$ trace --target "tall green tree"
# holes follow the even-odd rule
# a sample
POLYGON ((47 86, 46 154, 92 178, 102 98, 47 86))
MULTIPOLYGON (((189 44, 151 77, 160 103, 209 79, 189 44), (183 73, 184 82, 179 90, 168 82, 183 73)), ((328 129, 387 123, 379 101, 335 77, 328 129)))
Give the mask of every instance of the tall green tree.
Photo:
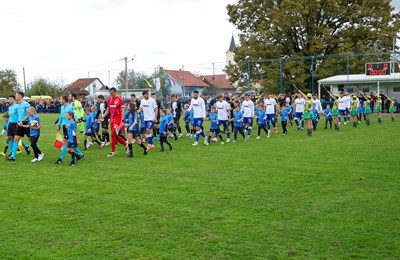
MULTIPOLYGON (((393 38, 400 29, 400 13, 394 13, 390 0, 239 0, 236 4, 228 5, 227 8, 230 22, 234 24, 241 33, 239 35, 241 46, 235 49, 235 57, 236 65, 231 65, 227 69, 232 82, 237 82, 241 85, 247 85, 248 60, 262 60, 286 57, 322 56, 349 53, 373 53, 391 50, 393 38)), ((309 90, 311 78, 311 60, 305 61, 291 61, 283 62, 284 82, 289 91, 292 82, 309 90)), ((275 88, 279 85, 279 61, 262 63, 257 67, 252 61, 250 71, 252 82, 261 81, 266 89, 275 88)), ((333 59, 315 60, 316 78, 320 78, 346 72, 346 61, 333 59)), ((364 68, 363 63, 374 58, 361 58, 352 60, 350 70, 354 73, 361 73, 364 68)), ((380 57, 387 60, 389 57, 380 57)))
POLYGON ((59 96, 62 91, 57 84, 46 79, 42 78, 37 78, 30 83, 26 93, 26 96, 48 95, 54 98, 59 96))
MULTIPOLYGON (((128 89, 140 89, 147 88, 148 86, 144 79, 148 80, 150 83, 152 80, 152 76, 146 74, 142 72, 136 72, 132 69, 133 70, 128 70, 128 78, 127 76, 128 82, 128 89)), ((114 82, 118 87, 120 89, 125 89, 125 71, 121 71, 118 75, 114 82)))
POLYGON ((0 70, 0 97, 8 97, 9 95, 13 95, 17 91, 19 91, 20 86, 17 81, 17 75, 15 71, 10 69, 6 69, 4 70, 0 70))

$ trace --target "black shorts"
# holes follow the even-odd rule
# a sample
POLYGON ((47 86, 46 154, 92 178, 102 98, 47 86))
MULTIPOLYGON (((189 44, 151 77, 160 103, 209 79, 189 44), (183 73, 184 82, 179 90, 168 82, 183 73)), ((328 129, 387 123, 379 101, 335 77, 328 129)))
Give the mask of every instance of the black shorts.
POLYGON ((62 125, 63 137, 66 141, 67 139, 68 141, 68 132, 66 126, 64 125, 63 127, 62 125))
POLYGON ((67 147, 68 148, 76 148, 77 147, 77 143, 75 142, 72 143, 68 142, 67 147))
MULTIPOLYGON (((17 124, 16 131, 15 135, 18 136, 24 137, 26 135, 28 137, 30 137, 30 128, 21 127, 20 128, 17 124)), ((25 121, 21 123, 24 125, 28 125, 28 123, 29 122, 25 121)))
POLYGON ((175 118, 174 116, 174 124, 179 124, 180 118, 180 116, 176 116, 175 118))
POLYGON ((108 129, 108 125, 109 125, 108 119, 105 119, 101 124, 102 129, 108 129))
POLYGON ((17 123, 9 123, 7 133, 8 136, 14 137, 16 134, 17 123))

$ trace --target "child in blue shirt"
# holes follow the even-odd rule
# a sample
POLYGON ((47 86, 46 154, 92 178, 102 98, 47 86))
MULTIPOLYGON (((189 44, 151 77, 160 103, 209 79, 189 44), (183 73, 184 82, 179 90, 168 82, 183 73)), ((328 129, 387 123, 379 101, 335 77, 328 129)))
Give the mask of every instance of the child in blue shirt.
POLYGON ((185 128, 187 132, 187 134, 188 138, 191 134, 190 128, 189 126, 191 118, 190 116, 190 112, 187 111, 188 107, 189 109, 189 104, 185 104, 184 107, 184 116, 185 128))
MULTIPOLYGON (((287 122, 289 115, 288 113, 285 105, 283 105, 280 110, 281 123, 283 132, 282 134, 284 135, 288 134, 287 126, 287 122)), ((268 136, 269 138, 269 133, 268 136)))
POLYGON ((172 113, 171 112, 171 108, 167 108, 166 111, 166 116, 168 119, 168 128, 167 135, 170 131, 172 135, 169 137, 172 137, 173 136, 175 141, 178 139, 175 131, 174 130, 174 118, 172 113))
POLYGON ((40 136, 40 131, 41 125, 39 117, 36 115, 36 111, 35 107, 29 107, 28 110, 28 116, 29 114, 28 121, 28 125, 24 126, 25 127, 30 128, 30 132, 31 146, 33 149, 34 153, 34 157, 32 161, 30 162, 35 162, 40 161, 43 159, 44 155, 38 147, 37 144, 38 140, 40 136))
POLYGON ((135 143, 141 147, 144 151, 144 155, 147 155, 148 150, 147 149, 140 138, 140 132, 139 128, 138 115, 135 102, 131 102, 129 105, 129 111, 128 126, 127 130, 128 136, 128 153, 129 151, 128 157, 130 158, 134 157, 132 148, 133 140, 135 140, 135 143))
POLYGON ((236 143, 237 141, 237 135, 238 131, 243 137, 245 142, 246 140, 247 142, 243 129, 243 121, 244 119, 243 112, 240 111, 240 106, 238 105, 237 104, 233 113, 234 129, 234 139, 233 143, 236 143))
POLYGON ((268 132, 266 126, 266 113, 264 109, 262 104, 261 104, 257 107, 256 112, 258 128, 258 135, 256 139, 260 139, 261 130, 263 129, 267 135, 268 137, 268 132))
POLYGON ((363 116, 365 121, 365 112, 364 101, 360 99, 359 104, 357 108, 358 119, 358 123, 361 123, 362 121, 363 116))
POLYGON ((164 152, 164 143, 166 143, 169 147, 171 151, 173 147, 171 143, 167 140, 168 136, 168 126, 170 121, 168 116, 166 116, 166 111, 167 110, 163 109, 161 110, 160 111, 160 127, 159 125, 160 140, 161 152, 164 152))
POLYGON ((318 124, 318 110, 316 109, 316 105, 314 102, 312 111, 313 117, 312 119, 313 131, 316 131, 316 128, 318 124))
POLYGON ((87 142, 88 137, 90 137, 92 141, 97 143, 100 150, 102 147, 101 142, 97 140, 94 127, 95 121, 94 117, 89 108, 90 107, 85 107, 84 111, 86 115, 85 121, 86 123, 85 122, 84 136, 85 134, 84 141, 84 146, 83 150, 87 150, 90 146, 90 143, 87 142))
POLYGON ((217 142, 217 140, 216 136, 218 136, 220 138, 221 142, 221 144, 224 144, 223 138, 221 134, 220 135, 220 130, 218 126, 218 115, 216 112, 216 108, 213 106, 210 111, 211 113, 209 114, 210 126, 210 130, 208 136, 207 136, 205 141, 205 145, 209 146, 211 141, 216 142, 217 142), (215 136, 215 138, 212 138, 212 136, 215 136))
POLYGON ((324 110, 325 118, 325 128, 323 129, 327 129, 327 125, 329 121, 330 125, 330 128, 332 128, 332 110, 330 105, 328 104, 326 107, 325 112, 324 110))
MULTIPOLYGON (((9 121, 8 123, 9 119, 9 115, 8 114, 4 114, 3 117, 4 122, 4 126, 2 132, 0 134, 0 138, 5 132, 7 136, 9 121)), ((7 140, 6 139, 4 150, 0 155, 5 156, 6 156, 7 151, 9 146, 8 145, 9 141, 7 140)))
POLYGON ((72 111, 68 111, 65 115, 67 122, 66 126, 67 130, 67 139, 68 143, 67 146, 67 150, 71 155, 72 160, 71 161, 69 165, 70 166, 75 166, 76 162, 77 156, 75 152, 75 148, 77 147, 77 138, 76 134, 77 130, 77 125, 75 121, 74 116, 75 113, 72 111))
POLYGON ((189 112, 190 114, 190 121, 191 129, 191 133, 189 137, 190 138, 195 137, 196 131, 194 124, 194 112, 192 108, 189 112))
POLYGON ((286 111, 288 113, 288 117, 289 123, 292 127, 293 115, 294 107, 287 102, 285 103, 286 111))

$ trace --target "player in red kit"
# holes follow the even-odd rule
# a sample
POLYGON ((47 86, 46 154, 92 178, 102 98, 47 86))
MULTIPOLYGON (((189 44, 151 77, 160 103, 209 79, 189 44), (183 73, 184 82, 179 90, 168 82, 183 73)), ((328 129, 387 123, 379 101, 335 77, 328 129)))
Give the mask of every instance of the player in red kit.
POLYGON ((116 88, 112 87, 109 92, 111 97, 107 101, 107 109, 103 115, 102 120, 109 114, 110 116, 111 135, 112 139, 111 144, 111 153, 106 156, 113 157, 115 154, 116 143, 117 141, 122 144, 126 147, 126 142, 118 135, 120 128, 122 124, 122 120, 124 113, 124 102, 122 98, 116 94, 116 88))

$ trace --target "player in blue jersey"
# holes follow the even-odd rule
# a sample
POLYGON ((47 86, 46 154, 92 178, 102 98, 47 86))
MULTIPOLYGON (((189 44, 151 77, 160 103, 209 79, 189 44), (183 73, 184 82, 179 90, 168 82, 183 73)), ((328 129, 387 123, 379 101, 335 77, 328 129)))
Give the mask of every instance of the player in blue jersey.
POLYGON ((185 128, 187 132, 187 135, 185 136, 189 137, 191 135, 190 124, 190 120, 191 120, 190 116, 190 112, 187 111, 188 107, 189 109, 189 104, 185 104, 184 107, 184 116, 185 128))
MULTIPOLYGON (((127 132, 128 132, 128 157, 134 157, 133 152, 132 145, 135 139, 135 143, 141 147, 142 147, 144 151, 144 155, 148 155, 147 154, 148 151, 146 147, 142 142, 140 138, 140 131, 139 127, 138 114, 136 108, 136 102, 131 102, 129 105, 129 116, 127 132)), ((144 133, 146 130, 144 125, 144 127, 144 133)))
MULTIPOLYGON (((31 106, 23 99, 24 97, 24 93, 22 92, 17 92, 15 95, 15 99, 16 103, 15 103, 17 110, 18 120, 15 133, 12 149, 10 145, 10 151, 12 152, 11 156, 5 158, 10 161, 14 161, 16 157, 18 148, 18 144, 22 137, 27 136, 29 140, 30 138, 30 132, 29 128, 24 127, 24 125, 28 125, 28 108, 31 106)), ((30 152, 29 148, 26 148, 27 152, 28 156, 30 152)))
MULTIPOLYGON (((8 114, 7 113, 3 115, 4 124, 2 132, 0 133, 0 137, 5 133, 9 132, 8 131, 9 119, 10 118, 8 114)), ((4 151, 0 153, 1 156, 6 156, 7 151, 9 147, 8 145, 9 141, 7 139, 5 143, 4 151)))
POLYGON ((160 136, 160 140, 161 152, 164 152, 164 143, 168 145, 170 149, 171 151, 173 147, 171 143, 167 140, 168 136, 168 126, 170 118, 166 116, 166 111, 165 109, 161 109, 160 112, 160 126, 159 130, 160 136))
POLYGON ((38 147, 37 143, 40 136, 40 131, 41 125, 40 118, 37 116, 35 107, 32 106, 28 108, 28 116, 29 114, 28 121, 28 125, 24 125, 25 128, 30 128, 30 132, 31 146, 34 152, 34 157, 31 162, 33 163, 39 161, 43 159, 44 155, 40 149, 38 147))
POLYGON ((293 114, 294 109, 293 105, 290 105, 289 102, 287 102, 285 103, 286 111, 288 114, 288 120, 291 127, 293 124, 293 114))
MULTIPOLYGON (((189 109, 190 119, 191 133, 189 137, 190 138, 194 137, 196 133, 196 129, 194 123, 194 115, 193 117, 194 113, 192 108, 190 111, 189 109)), ((189 105, 188 109, 190 107, 189 105)))
POLYGON ((316 130, 318 123, 318 116, 319 112, 316 106, 318 104, 314 103, 313 106, 312 112, 313 116, 312 121, 313 131, 317 131, 316 130))
POLYGON ((216 113, 216 108, 213 106, 210 111, 209 117, 210 125, 210 130, 208 135, 206 138, 205 145, 209 146, 211 141, 216 142, 217 142, 217 137, 213 138, 213 136, 219 136, 220 140, 221 140, 221 144, 225 144, 224 143, 221 133, 220 135, 220 130, 218 126, 218 113, 216 113))
POLYGON ((325 128, 323 129, 327 129, 328 121, 330 124, 330 128, 332 128, 332 110, 330 105, 328 104, 326 107, 325 112, 324 110, 325 118, 325 128))
POLYGON ((75 114, 73 111, 67 111, 65 115, 66 121, 67 119, 67 123, 65 126, 67 130, 67 143, 68 151, 71 155, 71 159, 72 159, 69 165, 70 166, 75 166, 77 162, 78 155, 75 153, 75 149, 78 145, 77 136, 76 134, 77 130, 77 125, 74 118, 75 114))
POLYGON ((266 113, 262 104, 259 104, 259 105, 256 110, 257 121, 258 127, 258 135, 256 139, 260 139, 261 130, 264 130, 268 137, 269 134, 266 128, 266 113))
MULTIPOLYGON (((97 140, 96 136, 96 132, 94 127, 95 121, 94 117, 89 108, 90 107, 85 107, 84 112, 86 115, 85 119, 84 138, 84 146, 83 150, 87 150, 90 146, 90 145, 87 141, 87 140, 90 136, 92 142, 96 142, 98 144, 98 148, 101 149, 102 147, 101 142, 97 140)), ((82 121, 84 120, 82 119, 81 119, 82 121)))
MULTIPOLYGON (((57 164, 61 164, 62 163, 67 152, 68 147, 68 134, 67 127, 66 127, 70 122, 71 121, 67 119, 67 113, 71 112, 74 113, 75 111, 74 107, 70 104, 68 102, 68 97, 63 95, 60 99, 60 103, 61 107, 60 117, 56 122, 57 126, 57 130, 58 132, 62 131, 63 138, 64 138, 63 142, 63 146, 61 150, 62 151, 61 156, 57 159, 55 163, 57 164)), ((77 161, 81 160, 84 156, 77 146, 75 147, 76 161, 77 161)), ((74 115, 74 116, 75 121, 78 117, 74 115)))
POLYGON ((288 133, 287 126, 287 122, 289 115, 288 113, 285 105, 283 105, 280 110, 281 123, 282 127, 282 132, 283 130, 282 134, 285 135, 288 133))
POLYGON ((238 104, 235 108, 233 115, 234 127, 234 139, 233 143, 236 143, 237 141, 237 135, 238 131, 243 137, 245 142, 247 140, 244 133, 243 126, 244 117, 239 105, 238 104))
POLYGON ((166 108, 166 116, 168 120, 168 124, 167 135, 168 135, 170 131, 171 135, 170 137, 174 137, 174 140, 177 140, 178 138, 175 131, 174 130, 174 116, 173 116, 171 108, 166 108))
MULTIPOLYGON (((9 96, 8 100, 9 106, 8 110, 9 120, 7 135, 8 137, 8 144, 10 151, 11 152, 12 152, 14 144, 14 140, 16 132, 18 120, 18 107, 16 103, 15 96, 9 96)), ((6 159, 11 157, 11 153, 7 158, 6 159)), ((18 148, 18 143, 16 145, 18 148)))
POLYGON ((91 114, 94 121, 93 125, 94 135, 96 139, 97 137, 101 144, 101 148, 106 144, 102 141, 102 137, 99 132, 100 130, 100 121, 101 121, 98 114, 98 110, 96 105, 92 105, 91 110, 91 114))

